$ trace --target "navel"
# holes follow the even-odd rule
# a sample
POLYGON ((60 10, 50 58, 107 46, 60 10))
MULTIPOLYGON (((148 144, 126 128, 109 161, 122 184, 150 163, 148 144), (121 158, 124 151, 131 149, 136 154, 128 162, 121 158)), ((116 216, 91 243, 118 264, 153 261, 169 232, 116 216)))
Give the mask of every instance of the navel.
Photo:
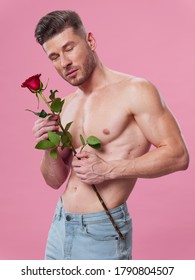
POLYGON ((104 129, 103 132, 105 135, 109 135, 110 134, 110 130, 108 129, 104 129))

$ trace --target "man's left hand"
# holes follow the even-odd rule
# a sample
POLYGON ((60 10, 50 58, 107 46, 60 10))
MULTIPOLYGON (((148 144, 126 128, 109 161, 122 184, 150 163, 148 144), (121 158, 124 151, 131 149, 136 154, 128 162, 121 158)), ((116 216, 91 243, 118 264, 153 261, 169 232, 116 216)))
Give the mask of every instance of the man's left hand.
POLYGON ((108 163, 106 162, 96 154, 91 152, 84 151, 82 152, 77 154, 74 158, 72 162, 73 169, 76 174, 81 180, 83 182, 87 184, 99 184, 103 182, 108 179, 109 167, 108 163))

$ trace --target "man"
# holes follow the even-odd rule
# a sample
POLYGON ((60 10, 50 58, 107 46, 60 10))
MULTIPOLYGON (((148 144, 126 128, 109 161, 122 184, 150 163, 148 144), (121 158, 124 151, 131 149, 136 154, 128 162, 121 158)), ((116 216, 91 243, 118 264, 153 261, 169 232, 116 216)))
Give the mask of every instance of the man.
MULTIPOLYGON (((41 164, 41 171, 47 184, 56 190, 66 181, 66 188, 57 205, 51 228, 49 232, 46 251, 46 259, 132 259, 132 225, 126 202, 135 185, 138 178, 154 178, 187 168, 189 161, 187 149, 176 121, 163 101, 154 85, 144 79, 120 73, 107 68, 101 62, 96 53, 96 42, 94 36, 91 32, 87 33, 78 15, 71 11, 56 11, 47 15, 40 20, 35 31, 35 37, 53 64, 60 76, 70 84, 77 87, 75 92, 67 96, 61 115, 63 125, 69 122, 73 121, 70 131, 73 136, 74 144, 78 152, 77 156, 80 160, 72 156, 71 150, 58 151, 59 155, 57 160, 50 156, 49 151, 45 151, 41 164), (99 138, 102 143, 101 151, 95 151, 88 146, 81 152, 80 133, 86 137, 93 135, 99 138), (92 188, 91 184, 95 184, 125 240, 121 240, 103 209, 92 188), (151 144, 155 148, 149 151, 151 144)), ((46 119, 38 119, 35 123, 33 131, 37 142, 47 138, 47 131, 58 131, 57 115, 46 119)))

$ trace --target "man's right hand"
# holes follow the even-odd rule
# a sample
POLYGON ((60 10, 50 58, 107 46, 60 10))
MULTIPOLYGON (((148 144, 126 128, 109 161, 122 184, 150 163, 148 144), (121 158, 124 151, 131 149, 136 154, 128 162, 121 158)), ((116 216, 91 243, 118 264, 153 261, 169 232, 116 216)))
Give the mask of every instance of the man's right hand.
POLYGON ((36 143, 40 142, 39 141, 48 139, 48 131, 58 131, 59 129, 58 120, 58 116, 56 115, 52 115, 52 116, 45 118, 40 118, 35 121, 32 131, 35 137, 36 143))

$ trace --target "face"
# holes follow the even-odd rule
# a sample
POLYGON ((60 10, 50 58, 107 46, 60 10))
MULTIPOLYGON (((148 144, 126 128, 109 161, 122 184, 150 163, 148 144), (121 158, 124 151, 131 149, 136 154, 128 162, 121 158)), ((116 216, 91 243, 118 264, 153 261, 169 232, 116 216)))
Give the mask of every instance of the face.
POLYGON ((74 86, 79 86, 86 82, 90 77, 96 65, 95 52, 95 40, 90 32, 85 38, 84 38, 73 32, 73 28, 68 28, 50 39, 43 44, 43 48, 52 62, 59 75, 69 83, 74 86))

